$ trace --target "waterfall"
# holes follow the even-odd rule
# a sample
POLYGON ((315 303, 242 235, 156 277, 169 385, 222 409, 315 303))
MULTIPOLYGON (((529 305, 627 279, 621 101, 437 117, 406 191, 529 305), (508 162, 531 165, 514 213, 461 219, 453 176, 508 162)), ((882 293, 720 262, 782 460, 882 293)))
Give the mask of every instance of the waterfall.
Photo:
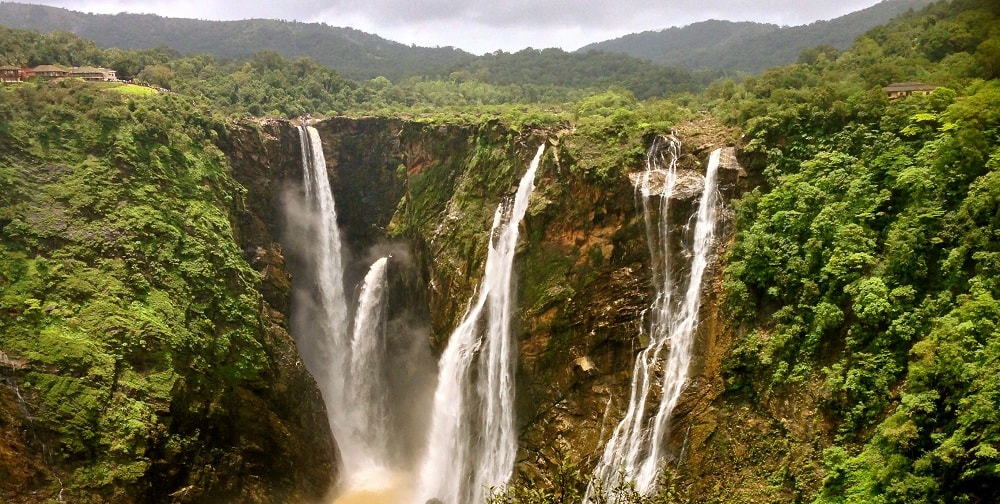
POLYGON ((388 433, 386 428, 388 416, 388 387, 385 368, 386 350, 385 346, 386 310, 384 297, 387 286, 387 272, 388 257, 383 257, 373 263, 364 279, 360 293, 351 344, 350 388, 352 397, 351 404, 356 417, 352 424, 361 428, 358 434, 367 448, 365 455, 368 459, 365 465, 369 467, 384 466, 389 457, 388 433))
POLYGON ((716 222, 717 197, 716 178, 721 148, 711 153, 696 214, 690 217, 695 221, 694 231, 688 242, 672 243, 684 238, 685 231, 672 232, 670 228, 670 201, 678 186, 677 162, 681 145, 675 138, 657 138, 647 154, 646 170, 640 178, 637 190, 641 200, 651 258, 655 296, 649 311, 649 345, 638 354, 634 365, 627 412, 617 426, 596 467, 584 501, 589 503, 598 486, 605 491, 615 488, 623 478, 632 483, 641 494, 648 494, 655 490, 657 477, 665 458, 664 447, 667 441, 672 413, 686 384, 699 309, 702 278, 709 261, 716 222), (672 259, 672 247, 681 247, 691 257, 688 269, 672 259), (658 198, 652 198, 654 176, 663 186, 658 198), (656 393, 660 400, 653 415, 649 406, 656 401, 656 393))
POLYGON ((434 395, 430 434, 419 477, 419 503, 436 497, 446 504, 476 504, 484 501, 486 488, 505 484, 513 471, 517 444, 513 392, 516 353, 510 327, 513 300, 512 272, 519 225, 527 209, 529 196, 534 188, 534 177, 544 149, 544 143, 538 150, 519 186, 512 204, 502 202, 495 212, 484 274, 477 297, 451 336, 439 362, 438 384, 434 395))
POLYGON ((326 405, 331 429, 340 448, 347 489, 366 485, 385 470, 388 447, 386 437, 387 411, 387 385, 384 379, 384 339, 385 313, 383 297, 385 291, 387 258, 377 260, 364 280, 353 336, 348 325, 348 301, 345 293, 340 234, 319 133, 314 127, 298 126, 303 163, 306 215, 305 236, 308 262, 315 286, 308 326, 297 339, 302 357, 307 367, 316 379, 326 405))
POLYGON ((309 257, 316 287, 316 316, 311 337, 299 342, 300 350, 307 367, 316 379, 327 407, 330 424, 340 443, 342 432, 337 428, 345 423, 337 405, 344 404, 345 392, 344 371, 348 364, 349 344, 347 328, 347 303, 343 282, 341 242, 333 196, 329 182, 319 131, 310 126, 298 126, 303 166, 306 211, 309 224, 309 257))

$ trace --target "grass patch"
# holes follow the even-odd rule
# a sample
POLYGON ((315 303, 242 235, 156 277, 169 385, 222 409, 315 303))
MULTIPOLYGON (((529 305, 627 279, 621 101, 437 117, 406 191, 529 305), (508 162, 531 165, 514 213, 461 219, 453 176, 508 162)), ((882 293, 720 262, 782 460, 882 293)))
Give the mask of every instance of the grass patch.
POLYGON ((147 96, 159 93, 156 89, 148 87, 133 84, 119 83, 112 83, 111 85, 107 85, 103 90, 117 92, 122 94, 136 96, 147 96))

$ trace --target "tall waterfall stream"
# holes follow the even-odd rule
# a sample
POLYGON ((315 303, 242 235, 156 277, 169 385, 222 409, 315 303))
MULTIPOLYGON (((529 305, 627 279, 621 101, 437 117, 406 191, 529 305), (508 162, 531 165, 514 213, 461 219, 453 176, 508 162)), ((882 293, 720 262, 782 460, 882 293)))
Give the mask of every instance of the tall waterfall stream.
POLYGON ((687 234, 687 225, 680 232, 671 228, 672 210, 670 203, 678 187, 677 163, 680 153, 680 142, 671 137, 660 137, 649 149, 645 171, 637 184, 637 196, 641 201, 651 259, 655 297, 649 309, 648 346, 639 353, 635 361, 627 411, 615 429, 596 467, 585 500, 589 502, 598 487, 608 491, 623 481, 634 483, 637 491, 646 495, 655 489, 658 475, 662 467, 672 413, 686 384, 700 305, 701 282, 709 260, 716 222, 718 195, 716 179, 721 148, 711 153, 698 206, 691 218, 694 222, 693 233, 687 234), (691 258, 687 267, 672 260, 672 247, 680 245, 691 258), (656 402, 657 394, 659 398, 656 408, 650 408, 650 402, 656 402), (653 180, 660 186, 657 195, 653 180), (687 242, 673 243, 687 238, 687 242))
POLYGON ((342 464, 342 487, 354 491, 380 487, 393 479, 388 424, 389 417, 385 364, 385 309, 384 302, 388 258, 381 258, 372 265, 361 287, 352 331, 349 322, 349 301, 344 286, 343 252, 334 199, 330 186, 320 137, 315 127, 299 126, 303 164, 306 222, 310 229, 310 267, 317 293, 314 297, 310 333, 299 338, 297 343, 307 367, 316 379, 326 404, 330 426, 341 452, 342 464))
POLYGON ((513 263, 518 237, 519 225, 527 210, 529 196, 534 188, 534 177, 544 149, 544 143, 539 149, 522 179, 513 202, 502 202, 495 212, 484 275, 476 298, 451 336, 439 363, 439 377, 432 410, 432 419, 427 451, 420 472, 419 503, 435 497, 446 503, 478 504, 484 501, 484 489, 506 483, 513 469, 517 445, 513 392, 516 352, 516 344, 509 328, 513 309, 513 263))

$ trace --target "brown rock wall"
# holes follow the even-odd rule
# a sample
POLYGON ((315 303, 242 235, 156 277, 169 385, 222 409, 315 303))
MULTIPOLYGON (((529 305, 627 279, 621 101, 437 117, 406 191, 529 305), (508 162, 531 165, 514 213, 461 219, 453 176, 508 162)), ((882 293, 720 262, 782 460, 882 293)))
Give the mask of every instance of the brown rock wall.
MULTIPOLYGON (((634 356, 646 343, 639 338, 643 311, 650 305, 649 252, 632 185, 625 176, 598 186, 571 171, 577 160, 558 140, 549 143, 522 233, 522 246, 517 260, 519 317, 516 330, 521 344, 518 409, 522 429, 519 474, 544 485, 548 472, 567 457, 591 466, 624 409, 634 356)), ((513 188, 536 147, 550 132, 510 132, 497 125, 474 126, 414 124, 396 119, 329 119, 318 124, 355 278, 360 279, 374 250, 403 250, 408 260, 397 264, 394 307, 408 312, 408 322, 424 327, 426 337, 439 349, 459 318, 479 279, 485 252, 485 232, 498 201, 513 188)), ((738 328, 728 327, 720 298, 723 266, 718 261, 707 274, 692 378, 674 417, 671 448, 683 485, 697 501, 704 495, 726 499, 742 478, 760 482, 763 468, 774 453, 788 453, 788 461, 805 460, 800 451, 820 449, 809 440, 821 426, 810 420, 808 407, 751 404, 726 389, 724 364, 738 328), (780 446, 761 445, 762 437, 776 433, 780 446)), ((262 288, 277 326, 287 327, 278 315, 287 311, 288 278, 275 208, 282 187, 298 182, 300 166, 297 135, 289 124, 263 125, 257 144, 240 146, 241 155, 230 156, 248 193, 246 211, 238 213, 240 242, 262 277, 262 288)), ((678 126, 677 133, 685 143, 682 169, 701 173, 712 148, 737 144, 739 135, 704 118, 678 126)), ((720 189, 729 200, 746 188, 747 173, 729 162, 720 175, 720 189)), ((739 493, 749 499, 788 497, 787 492, 747 484, 739 493)), ((727 219, 720 225, 717 255, 721 258, 733 223, 727 219)))

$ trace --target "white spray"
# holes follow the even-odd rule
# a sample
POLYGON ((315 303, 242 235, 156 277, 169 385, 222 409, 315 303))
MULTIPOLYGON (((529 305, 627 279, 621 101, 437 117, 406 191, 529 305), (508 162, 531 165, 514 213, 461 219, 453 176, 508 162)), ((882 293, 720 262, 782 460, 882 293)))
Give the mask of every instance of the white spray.
POLYGON ((358 429, 357 435, 366 447, 364 466, 383 468, 389 457, 389 448, 387 427, 389 415, 388 406, 388 386, 385 367, 386 355, 385 332, 387 313, 385 302, 385 292, 387 288, 387 274, 388 257, 383 257, 373 263, 364 279, 360 294, 351 343, 350 391, 351 402, 342 406, 352 409, 355 414, 354 427, 358 429))
POLYGON ((316 312, 311 333, 298 339, 301 354, 307 367, 316 379, 327 407, 328 419, 342 456, 346 490, 370 485, 386 472, 388 454, 387 426, 387 383, 385 379, 385 323, 386 257, 376 261, 366 277, 360 292, 360 299, 352 336, 348 323, 348 302, 345 293, 342 248, 333 195, 329 182, 320 136, 314 127, 299 126, 307 210, 314 222, 309 230, 311 266, 318 295, 315 300, 316 312))

